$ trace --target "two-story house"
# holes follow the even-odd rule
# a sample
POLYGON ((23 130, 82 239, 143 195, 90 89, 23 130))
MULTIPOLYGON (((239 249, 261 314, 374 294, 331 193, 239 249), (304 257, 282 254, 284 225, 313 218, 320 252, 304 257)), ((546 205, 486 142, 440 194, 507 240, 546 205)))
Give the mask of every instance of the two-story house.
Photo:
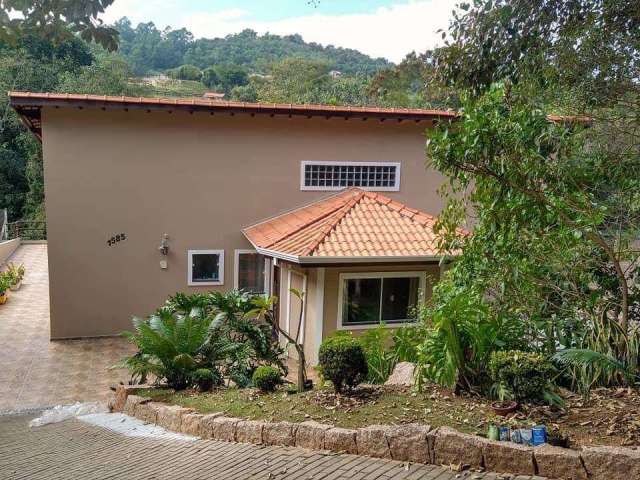
POLYGON ((51 339, 111 335, 130 328, 130 316, 149 314, 172 293, 238 288, 279 296, 278 316, 282 325, 295 335, 302 304, 289 292, 292 287, 305 292, 301 337, 313 363, 321 340, 338 329, 360 330, 384 323, 392 325, 410 321, 415 306, 430 295, 432 285, 438 278, 440 257, 433 234, 434 217, 443 205, 436 191, 445 179, 425 165, 425 133, 436 122, 455 118, 455 113, 445 111, 268 104, 251 104, 195 99, 162 99, 12 92, 10 102, 30 129, 43 143, 50 285, 51 339))

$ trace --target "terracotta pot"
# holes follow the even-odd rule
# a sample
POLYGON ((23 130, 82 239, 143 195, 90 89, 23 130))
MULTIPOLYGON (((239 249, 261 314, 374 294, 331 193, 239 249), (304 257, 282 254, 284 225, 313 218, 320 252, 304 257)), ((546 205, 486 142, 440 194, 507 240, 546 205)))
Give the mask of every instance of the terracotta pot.
POLYGON ((495 414, 501 416, 505 416, 511 413, 517 409, 518 403, 514 401, 506 401, 504 402, 495 402, 490 405, 492 409, 495 414))

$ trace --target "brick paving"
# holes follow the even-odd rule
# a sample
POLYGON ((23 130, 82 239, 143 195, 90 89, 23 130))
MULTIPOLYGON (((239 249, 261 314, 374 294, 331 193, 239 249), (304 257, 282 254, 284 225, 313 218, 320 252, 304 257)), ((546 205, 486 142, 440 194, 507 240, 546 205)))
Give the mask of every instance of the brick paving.
MULTIPOLYGON (((395 479, 418 480, 452 480, 456 479, 495 480, 506 477, 490 473, 463 472, 458 474, 447 469, 430 465, 410 465, 400 462, 341 454, 331 454, 284 447, 269 447, 204 440, 189 441, 152 439, 127 436, 73 419, 60 423, 30 429, 26 424, 35 414, 0 415, 0 478, 8 480, 28 479, 32 480, 45 479, 160 479, 203 480, 261 479, 320 480, 324 479, 381 480, 395 479)), ((516 480, 544 480, 539 477, 518 476, 516 480)))
POLYGON ((108 394, 109 386, 128 379, 126 371, 108 369, 133 349, 123 338, 112 338, 54 341, 49 341, 49 310, 47 246, 40 244, 27 244, 19 247, 9 260, 17 264, 23 263, 27 269, 21 290, 11 293, 8 302, 0 308, 0 408, 0 412, 71 403, 75 401, 103 401, 108 394))

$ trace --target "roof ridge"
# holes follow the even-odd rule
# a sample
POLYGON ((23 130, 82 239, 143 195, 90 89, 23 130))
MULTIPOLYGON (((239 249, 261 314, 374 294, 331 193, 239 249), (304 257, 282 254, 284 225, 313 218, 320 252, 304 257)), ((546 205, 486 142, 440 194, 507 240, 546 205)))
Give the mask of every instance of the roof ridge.
POLYGON ((429 223, 435 223, 437 217, 424 211, 407 206, 406 204, 390 198, 380 193, 366 191, 368 192, 364 192, 367 197, 388 208, 392 208, 388 206, 393 203, 399 207, 395 210, 409 219, 418 223, 423 226, 429 223), (425 221, 421 222, 415 219, 419 216, 425 218, 425 221))
POLYGON ((366 192, 356 187, 346 190, 350 192, 356 191, 359 193, 353 196, 341 209, 337 210, 339 212, 334 220, 323 227, 320 232, 317 233, 310 244, 306 253, 307 255, 311 255, 313 251, 317 249, 327 237, 331 231, 335 229, 346 216, 348 212, 352 210, 364 197, 366 192))
MULTIPOLYGON (((344 208, 345 204, 343 204, 329 210, 325 213, 306 222, 280 236, 278 238, 267 244, 265 248, 269 248, 283 239, 298 232, 311 225, 325 219, 341 209, 344 208)), ((298 208, 274 217, 272 219, 284 216, 313 206, 329 199, 347 195, 352 190, 347 190, 339 192, 339 193, 298 208)), ((270 220, 265 220, 248 228, 252 228, 256 226, 269 221, 270 220)))

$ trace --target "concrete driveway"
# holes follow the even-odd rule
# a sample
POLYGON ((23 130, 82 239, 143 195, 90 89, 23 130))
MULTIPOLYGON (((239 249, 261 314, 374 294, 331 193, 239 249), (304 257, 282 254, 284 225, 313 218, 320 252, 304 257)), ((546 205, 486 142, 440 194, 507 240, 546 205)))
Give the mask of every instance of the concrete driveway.
POLYGON ((8 302, 0 308, 0 399, 0 412, 14 411, 74 402, 104 400, 109 393, 109 386, 128 379, 127 371, 108 369, 124 356, 134 350, 123 338, 111 338, 59 341, 49 341, 49 307, 47 246, 43 244, 29 244, 20 246, 8 261, 18 264, 23 263, 27 269, 21 290, 11 293, 8 302))

